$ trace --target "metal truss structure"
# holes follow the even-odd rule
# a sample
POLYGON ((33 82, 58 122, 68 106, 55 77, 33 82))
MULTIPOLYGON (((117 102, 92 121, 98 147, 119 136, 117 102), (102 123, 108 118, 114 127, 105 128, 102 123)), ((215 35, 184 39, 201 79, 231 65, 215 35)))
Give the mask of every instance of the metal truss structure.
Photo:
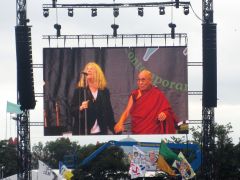
POLYGON ((202 131, 203 135, 202 144, 202 171, 205 179, 207 180, 211 180, 215 179, 214 166, 214 153, 215 149, 214 130, 214 108, 211 108, 203 107, 202 112, 203 117, 202 126, 202 131))
POLYGON ((203 0, 202 3, 202 13, 203 23, 213 23, 213 0, 203 0))
MULTIPOLYGON (((171 34, 117 34, 116 38, 112 35, 63 35, 59 36, 55 35, 43 35, 43 39, 48 40, 49 44, 49 47, 51 47, 51 40, 62 40, 63 42, 63 47, 66 47, 67 45, 68 40, 74 40, 78 41, 76 43, 77 47, 86 47, 86 43, 88 43, 88 47, 95 47, 97 43, 101 40, 101 47, 130 47, 129 43, 131 42, 132 46, 140 47, 145 46, 143 47, 150 46, 167 46, 171 45, 172 47, 171 41, 172 37, 171 34)), ((187 46, 188 39, 187 38, 187 34, 185 33, 175 33, 175 41, 174 46, 187 46)), ((97 47, 99 47, 98 44, 97 47)))
POLYGON ((29 22, 29 21, 26 16, 26 0, 16 0, 16 5, 17 5, 16 9, 17 19, 17 26, 26 26, 27 22, 29 22))
MULTIPOLYGON (((18 158, 19 166, 18 179, 22 180, 26 180, 31 179, 31 173, 30 175, 31 165, 30 140, 30 132, 29 113, 26 109, 22 114, 18 116, 17 128, 18 142, 18 158)), ((214 179, 214 164, 213 160, 214 150, 214 107, 203 107, 202 112, 203 139, 202 146, 203 158, 202 165, 205 179, 214 179)), ((191 4, 188 2, 170 1, 172 2, 146 3, 128 3, 98 4, 44 4, 42 8, 117 8, 144 7, 176 6, 174 7, 178 8, 181 6, 187 6, 191 4)), ((17 20, 17 26, 26 26, 29 21, 26 15, 26 0, 16 0, 17 8, 16 6, 17 20)), ((203 24, 213 23, 213 0, 202 0, 202 8, 203 24)), ((58 39, 61 38, 66 39, 72 36, 64 36, 57 37, 58 39)), ((56 37, 45 36, 42 38, 55 39, 56 37)), ((123 36, 117 34, 117 38, 122 38, 123 36)), ((75 36, 76 40, 82 36, 75 36)), ((197 94, 201 93, 200 90, 197 94)), ((194 64, 191 65, 194 66, 194 64)))
MULTIPOLYGON (((18 158, 18 180, 27 180, 31 179, 31 157, 30 140, 30 136, 29 115, 29 111, 25 110, 23 113, 17 116, 17 134, 18 142, 17 146, 18 158)), ((16 24, 18 26, 26 26, 29 21, 27 18, 26 13, 26 0, 17 0, 16 3, 16 13, 17 17, 16 24)))
POLYGON ((18 142, 17 146, 18 152, 18 170, 19 168, 18 175, 18 179, 21 180, 27 180, 31 179, 31 158, 30 139, 30 135, 29 116, 29 111, 24 111, 22 114, 18 115, 17 120, 17 132, 18 142))
MULTIPOLYGON (((204 107, 204 105, 203 104, 202 111, 202 131, 203 135, 202 150, 202 170, 204 177, 204 179, 208 180, 212 180, 215 179, 214 166, 214 152, 215 148, 214 129, 214 120, 215 122, 214 113, 214 107, 204 107)), ((203 0, 202 3, 202 9, 203 25, 205 24, 209 24, 213 23, 213 0, 203 0)), ((207 37, 205 36, 203 35, 203 37, 207 37)), ((202 98, 206 98, 208 97, 204 97, 202 98)), ((205 68, 204 65, 203 68, 205 68)))
POLYGON ((179 6, 189 6, 190 4, 190 2, 176 1, 171 1, 167 2, 158 2, 140 3, 107 3, 87 4, 58 4, 54 3, 50 4, 43 4, 43 8, 123 8, 140 7, 152 7, 169 6, 174 6, 177 8, 179 8, 179 6))

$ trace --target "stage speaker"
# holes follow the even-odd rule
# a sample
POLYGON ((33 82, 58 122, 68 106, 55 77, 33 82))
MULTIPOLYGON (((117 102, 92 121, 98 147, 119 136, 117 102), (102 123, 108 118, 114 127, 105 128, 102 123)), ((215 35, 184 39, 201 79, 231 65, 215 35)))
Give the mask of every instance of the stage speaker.
POLYGON ((212 23, 213 24, 204 24, 202 25, 203 31, 203 106, 206 107, 216 107, 217 105, 217 51, 216 30, 216 24, 212 23))
POLYGON ((22 110, 25 110, 34 109, 36 104, 34 90, 33 71, 32 60, 32 56, 31 35, 31 27, 27 26, 15 26, 16 46, 17 67, 17 79, 18 99, 22 110))

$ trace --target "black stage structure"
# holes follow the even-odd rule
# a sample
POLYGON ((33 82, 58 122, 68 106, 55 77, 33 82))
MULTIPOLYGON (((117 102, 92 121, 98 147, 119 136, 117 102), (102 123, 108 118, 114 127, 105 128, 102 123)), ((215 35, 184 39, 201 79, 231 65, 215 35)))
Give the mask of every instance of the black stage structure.
MULTIPOLYGON (((16 38, 17 66, 17 84, 18 102, 21 106, 23 113, 18 116, 17 126, 18 144, 18 160, 19 164, 18 179, 25 180, 31 179, 31 166, 30 133, 30 125, 38 126, 42 126, 42 122, 30 123, 29 110, 35 108, 35 97, 33 81, 33 68, 42 68, 41 64, 32 65, 31 44, 31 27, 27 25, 28 21, 26 14, 26 0, 16 0, 17 7, 16 9, 17 13, 16 38)), ((202 105, 202 131, 203 135, 202 150, 203 155, 202 164, 204 179, 215 179, 214 174, 214 149, 215 144, 214 137, 214 109, 217 105, 217 72, 216 67, 217 59, 216 52, 217 48, 216 43, 216 25, 213 21, 213 0, 202 0, 202 15, 203 19, 202 24, 203 62, 188 62, 189 66, 203 66, 203 91, 189 91, 188 95, 202 95, 203 102, 202 105)), ((122 43, 125 38, 135 38, 137 43, 138 39, 143 38, 150 38, 151 40, 155 38, 165 39, 165 41, 170 38, 175 39, 179 39, 179 42, 187 38, 185 34, 176 34, 172 32, 171 34, 137 34, 125 35, 121 34, 105 35, 92 35, 88 36, 82 35, 65 35, 61 36, 58 32, 56 36, 48 35, 43 36, 43 39, 48 39, 50 44, 50 39, 63 39, 65 44, 65 39, 78 39, 79 42, 82 39, 93 39, 104 39, 108 42, 109 39, 117 38, 122 39, 122 43)), ((47 4, 43 5, 43 9, 54 8, 109 8, 146 7, 175 6, 177 9, 180 6, 189 6, 190 2, 181 2, 178 0, 169 2, 149 3, 134 3, 94 4, 56 4, 56 0, 52 0, 53 4, 47 4)), ((189 122, 193 124, 199 123, 199 120, 193 120, 189 122)), ((42 93, 36 93, 36 97, 42 97, 42 93)))
POLYGON ((31 27, 26 24, 30 21, 27 19, 26 6, 26 0, 16 0, 16 10, 17 20, 15 29, 16 45, 17 72, 17 102, 21 105, 21 109, 23 113, 17 116, 17 135, 18 141, 17 145, 18 159, 18 179, 23 180, 31 179, 31 158, 30 141, 29 110, 34 109, 36 104, 35 100, 34 89, 33 73, 32 58, 31 33, 31 27))
POLYGON ((202 34, 203 70, 203 79, 202 112, 202 131, 203 135, 202 150, 203 157, 202 162, 202 169, 204 173, 204 178, 208 180, 216 179, 214 170, 215 164, 214 159, 215 147, 214 123, 215 119, 214 108, 217 107, 217 56, 216 25, 213 21, 213 0, 202 0, 202 15, 203 19, 202 30, 202 34))

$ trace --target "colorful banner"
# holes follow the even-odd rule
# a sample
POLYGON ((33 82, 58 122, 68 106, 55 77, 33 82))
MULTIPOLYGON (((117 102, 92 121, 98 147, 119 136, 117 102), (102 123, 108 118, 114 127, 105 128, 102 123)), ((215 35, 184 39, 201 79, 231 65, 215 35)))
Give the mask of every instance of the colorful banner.
POLYGON ((146 162, 145 153, 138 148, 137 146, 133 146, 133 156, 130 163, 129 174, 131 175, 131 179, 137 178, 139 177, 143 177, 145 176, 146 168, 146 162))

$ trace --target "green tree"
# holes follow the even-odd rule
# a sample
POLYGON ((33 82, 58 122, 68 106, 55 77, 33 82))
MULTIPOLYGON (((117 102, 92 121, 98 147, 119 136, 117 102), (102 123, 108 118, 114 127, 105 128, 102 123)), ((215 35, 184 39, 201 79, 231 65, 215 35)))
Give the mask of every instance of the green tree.
POLYGON ((4 140, 0 141, 0 163, 1 167, 4 166, 3 173, 4 177, 5 177, 16 174, 18 172, 17 159, 17 146, 16 144, 12 144, 7 141, 9 140, 4 140))
MULTIPOLYGON (((239 172, 240 166, 240 151, 239 144, 235 146, 234 145, 230 136, 231 131, 232 133, 232 128, 231 123, 227 123, 229 124, 223 125, 215 124, 214 128, 215 140, 215 150, 214 154, 215 168, 215 173, 216 179, 230 179, 236 179, 239 177, 240 171, 239 172)), ((199 125, 198 127, 194 128, 191 129, 193 137, 192 142, 201 144, 202 138, 201 129, 199 125)), ((197 171, 198 175, 201 176, 201 171, 197 171)))
POLYGON ((49 165, 51 168, 56 169, 59 167, 59 161, 63 161, 65 155, 69 155, 78 154, 76 153, 80 151, 80 144, 79 146, 76 142, 72 142, 68 139, 70 138, 60 138, 55 141, 51 141, 46 143, 45 146, 40 142, 38 144, 33 146, 32 151, 32 162, 33 168, 37 168, 38 166, 38 160, 40 160, 49 165))
POLYGON ((232 141, 232 138, 228 136, 232 131, 232 127, 230 123, 226 124, 228 125, 215 125, 215 142, 216 146, 215 155, 215 165, 216 171, 215 171, 217 180, 218 179, 232 179, 236 178, 237 167, 234 165, 236 165, 236 161, 240 162, 240 159, 236 160, 235 157, 234 153, 233 155, 234 149, 234 145, 232 141))
MULTIPOLYGON (((125 155, 123 151, 120 147, 114 146, 110 146, 104 150, 94 159, 87 164, 83 166, 81 166, 76 170, 74 172, 74 179, 100 179, 98 180, 105 179, 120 179, 120 177, 128 177, 128 173, 129 163, 124 160, 125 155)), ((103 144, 99 144, 94 147, 93 145, 85 146, 85 147, 81 149, 81 157, 80 159, 84 158, 88 156, 96 150, 103 144)))

